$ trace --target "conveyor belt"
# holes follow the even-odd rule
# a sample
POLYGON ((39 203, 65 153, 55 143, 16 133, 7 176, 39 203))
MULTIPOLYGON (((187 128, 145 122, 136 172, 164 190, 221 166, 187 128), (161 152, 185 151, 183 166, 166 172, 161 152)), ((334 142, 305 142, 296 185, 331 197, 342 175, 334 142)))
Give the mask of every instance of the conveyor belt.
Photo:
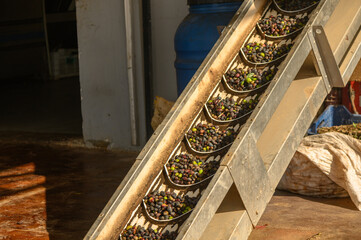
MULTIPOLYGON (((166 239, 188 240, 203 239, 246 239, 262 215, 278 183, 309 126, 332 87, 341 87, 346 84, 360 59, 361 51, 360 43, 361 7, 361 0, 323 0, 301 11, 287 11, 274 2, 265 0, 245 0, 226 29, 171 110, 141 152, 133 166, 85 237, 85 239, 118 239, 121 233, 126 240, 127 231, 134 232, 133 226, 140 226, 153 229, 163 234, 167 231, 173 235, 166 239), (287 36, 275 37, 264 35, 257 22, 261 19, 281 12, 290 16, 309 17, 307 24, 300 30, 287 36), (182 153, 198 157, 197 164, 211 164, 219 169, 213 174, 195 182, 190 179, 181 180, 184 175, 168 176, 178 165, 174 163, 166 165, 172 159, 178 159, 182 153), (259 43, 284 44, 292 44, 291 51, 267 63, 252 62, 241 49, 254 41, 259 43), (246 100, 259 101, 255 108, 231 119, 223 118, 216 114, 211 115, 212 107, 208 103, 218 97, 222 98, 229 97, 240 103, 246 100), (275 68, 275 74, 254 85, 254 89, 235 89, 231 81, 227 81, 229 70, 238 69, 246 70, 253 67, 263 71, 275 68), (155 191, 164 191, 164 203, 161 207, 167 208, 166 202, 172 193, 174 198, 187 196, 193 200, 178 215, 171 209, 163 216, 149 210, 155 206, 151 194, 155 191), (193 143, 197 141, 197 137, 190 137, 194 133, 205 134, 196 126, 200 123, 204 124, 211 123, 213 127, 226 131, 222 141, 209 139, 200 147, 193 143), (236 134, 232 140, 233 130, 236 134)), ((253 79, 256 74, 247 73, 245 81, 253 79)), ((201 170, 196 173, 202 175, 201 170)))

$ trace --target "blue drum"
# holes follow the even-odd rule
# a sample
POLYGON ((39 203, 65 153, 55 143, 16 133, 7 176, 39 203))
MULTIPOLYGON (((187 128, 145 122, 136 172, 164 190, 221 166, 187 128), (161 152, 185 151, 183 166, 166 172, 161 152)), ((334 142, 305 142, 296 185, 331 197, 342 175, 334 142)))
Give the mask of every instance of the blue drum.
POLYGON ((174 42, 176 54, 175 65, 177 77, 177 91, 179 96, 184 89, 211 49, 220 36, 219 32, 222 26, 227 26, 230 21, 242 3, 242 1, 223 0, 197 0, 189 0, 189 13, 179 26, 176 32, 174 42))

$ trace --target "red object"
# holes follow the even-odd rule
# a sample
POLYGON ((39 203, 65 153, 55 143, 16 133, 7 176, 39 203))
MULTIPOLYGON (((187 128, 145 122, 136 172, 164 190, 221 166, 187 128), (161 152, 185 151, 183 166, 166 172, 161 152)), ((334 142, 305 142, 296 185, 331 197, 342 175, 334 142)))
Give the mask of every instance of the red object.
POLYGON ((344 89, 343 87, 342 94, 342 104, 352 113, 360 114, 361 112, 361 82, 354 81, 350 81, 344 89))
POLYGON ((325 108, 330 105, 338 105, 342 104, 342 89, 340 88, 333 88, 326 98, 324 102, 325 106, 325 108))
POLYGON ((255 229, 263 229, 267 227, 268 225, 269 224, 265 224, 263 225, 259 225, 255 226, 255 229))

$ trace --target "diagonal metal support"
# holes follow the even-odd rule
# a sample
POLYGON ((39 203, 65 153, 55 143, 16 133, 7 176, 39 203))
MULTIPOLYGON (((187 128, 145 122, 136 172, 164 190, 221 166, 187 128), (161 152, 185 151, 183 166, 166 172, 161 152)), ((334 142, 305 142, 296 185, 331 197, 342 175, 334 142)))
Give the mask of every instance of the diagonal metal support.
POLYGON ((179 232, 178 239, 189 240, 200 239, 207 226, 212 219, 212 217, 216 212, 218 208, 221 204, 227 193, 231 187, 233 181, 231 176, 227 168, 221 166, 212 180, 209 184, 213 184, 214 188, 209 188, 203 193, 202 197, 198 203, 196 207, 190 216, 183 225, 179 232))
POLYGON ((315 61, 320 72, 323 78, 324 84, 326 88, 328 93, 331 91, 332 87, 344 87, 344 85, 340 71, 333 53, 323 27, 318 25, 318 26, 311 26, 308 32, 308 35, 313 52, 315 57, 315 61))
POLYGON ((257 147, 255 139, 249 134, 239 146, 239 148, 234 153, 230 152, 229 154, 233 154, 232 159, 234 160, 227 164, 233 179, 253 225, 255 226, 259 220, 268 202, 264 200, 268 198, 270 199, 274 192, 270 185, 270 181, 268 177, 266 168, 257 147))
MULTIPOLYGON (((320 11, 305 31, 306 33, 296 45, 290 55, 285 61, 285 66, 281 66, 282 71, 275 82, 269 88, 265 93, 266 98, 261 100, 259 109, 254 112, 244 127, 223 161, 222 165, 227 166, 243 203, 249 218, 244 224, 249 221, 255 226, 263 213, 274 192, 274 190, 283 174, 304 134, 326 95, 335 86, 343 84, 342 78, 332 50, 322 26, 326 23, 333 10, 337 5, 337 1, 328 1, 320 7, 320 11), (313 76, 303 77, 299 73, 304 71, 302 67, 311 51, 316 59, 316 67, 322 77, 313 76), (287 109, 292 108, 292 97, 300 98, 297 106, 292 113, 291 121, 287 122, 286 128, 281 130, 279 134, 274 135, 274 130, 278 128, 272 124, 276 122, 287 121, 287 110, 279 110, 279 104, 285 105, 287 109), (263 150, 264 144, 268 145, 270 156, 263 150), (272 134, 277 140, 273 150, 272 134), (267 137, 266 131, 271 134, 267 137), (292 82, 295 78, 300 80, 292 82)), ((245 239, 249 234, 246 229, 240 230, 245 226, 239 225, 234 230, 236 234, 229 239, 245 239)), ((197 229, 188 229, 189 233, 197 229)), ((202 208, 197 210, 202 212, 202 208)), ((240 218, 244 220, 244 215, 240 218)), ((184 239, 181 235, 179 239, 184 239)))
MULTIPOLYGON (((274 192, 274 189, 287 166, 292 156, 291 152, 296 150, 298 144, 301 140, 305 130, 312 119, 317 112, 321 102, 325 96, 319 93, 320 97, 316 101, 315 105, 307 105, 308 109, 299 108, 294 114, 296 124, 289 127, 295 131, 293 139, 290 136, 291 132, 285 133, 285 138, 277 151, 283 154, 275 154, 272 159, 263 159, 257 147, 258 138, 261 137, 264 128, 254 127, 259 122, 270 121, 263 116, 261 117, 257 116, 253 119, 251 118, 256 124, 251 123, 246 128, 248 131, 240 135, 241 142, 236 140, 237 149, 231 148, 224 162, 228 167, 251 221, 253 225, 256 225, 266 207, 274 192), (287 161, 280 159, 280 155, 286 157, 287 161), (285 147, 286 146, 292 150, 288 151, 285 147), (271 171, 267 172, 268 166, 271 171), (228 162, 227 159, 233 159, 228 162), (268 174, 271 174, 271 180, 268 174), (302 115, 305 112, 306 116, 302 115)), ((297 71, 294 67, 295 65, 301 67, 306 60, 306 56, 310 50, 315 56, 317 65, 316 67, 322 75, 321 79, 324 85, 325 93, 331 92, 331 88, 343 85, 342 77, 331 48, 322 25, 310 25, 308 29, 306 37, 299 43, 299 47, 292 55, 305 57, 293 57, 287 61, 294 64, 287 64, 283 72, 292 72, 291 67, 297 71), (308 51, 306 47, 309 43, 310 47, 308 51)), ((281 75, 279 81, 291 78, 288 76, 281 75)), ((266 99, 272 99, 272 104, 275 104, 275 97, 268 96, 266 99)), ((269 86, 276 92, 277 86, 269 86)), ((262 105, 266 105, 267 100, 262 105)), ((261 107, 260 112, 263 112, 261 107)), ((311 89, 313 87, 307 86, 311 89)))
MULTIPOLYGON (((264 211, 274 192, 275 187, 273 183, 273 179, 269 178, 267 171, 274 158, 267 160, 261 156, 258 146, 258 142, 264 131, 269 123, 270 118, 274 116, 276 110, 284 95, 306 60, 309 53, 313 50, 318 53, 320 65, 324 75, 327 79, 327 73, 323 64, 315 39, 312 44, 308 35, 308 30, 312 32, 314 24, 321 26, 325 24, 329 15, 328 13, 332 12, 338 1, 328 1, 320 6, 320 13, 314 16, 311 22, 313 23, 305 30, 306 34, 296 43, 288 58, 285 59, 284 66, 280 66, 281 69, 280 74, 274 77, 279 79, 273 83, 265 93, 265 97, 260 103, 261 107, 254 112, 244 127, 223 161, 223 165, 228 166, 230 172, 253 225, 256 225, 264 211)), ((281 169, 285 169, 290 159, 286 162, 283 162, 281 169)), ((331 87, 327 80, 326 89, 330 91, 331 87)), ((282 146, 278 146, 277 150, 281 151, 282 146)), ((327 49, 322 51, 327 53, 327 49)))
MULTIPOLYGON (((271 198, 278 183, 311 122, 331 88, 342 86, 346 83, 361 56, 361 36, 359 31, 361 15, 361 0, 322 0, 310 16, 309 23, 295 40, 293 48, 278 67, 278 71, 261 98, 257 106, 243 127, 221 162, 221 166, 202 193, 200 200, 194 209, 178 230, 177 240, 210 239, 247 239, 252 229, 257 223, 271 198), (344 78, 342 79, 338 65, 344 78), (334 29, 334 25, 340 26, 334 29), (314 56, 313 62, 310 56, 314 56)), ((266 8, 271 5, 269 0, 246 0, 207 57, 165 120, 149 141, 126 178, 115 193, 84 239, 116 239, 128 221, 133 210, 138 206, 155 177, 160 171, 173 150, 182 139, 190 124, 203 109, 204 105, 234 57, 266 8)))

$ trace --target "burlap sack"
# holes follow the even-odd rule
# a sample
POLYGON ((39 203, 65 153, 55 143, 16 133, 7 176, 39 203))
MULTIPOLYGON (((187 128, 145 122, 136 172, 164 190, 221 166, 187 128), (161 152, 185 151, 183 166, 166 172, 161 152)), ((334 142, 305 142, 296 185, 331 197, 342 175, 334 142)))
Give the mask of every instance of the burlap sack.
POLYGON ((278 188, 305 195, 313 196, 334 197, 343 197, 349 195, 358 209, 361 210, 361 141, 344 134, 334 132, 310 136, 304 138, 279 184, 278 188))
POLYGON ((174 102, 169 101, 161 97, 157 96, 156 95, 154 102, 154 113, 151 122, 152 129, 155 130, 162 122, 174 104, 174 102))

